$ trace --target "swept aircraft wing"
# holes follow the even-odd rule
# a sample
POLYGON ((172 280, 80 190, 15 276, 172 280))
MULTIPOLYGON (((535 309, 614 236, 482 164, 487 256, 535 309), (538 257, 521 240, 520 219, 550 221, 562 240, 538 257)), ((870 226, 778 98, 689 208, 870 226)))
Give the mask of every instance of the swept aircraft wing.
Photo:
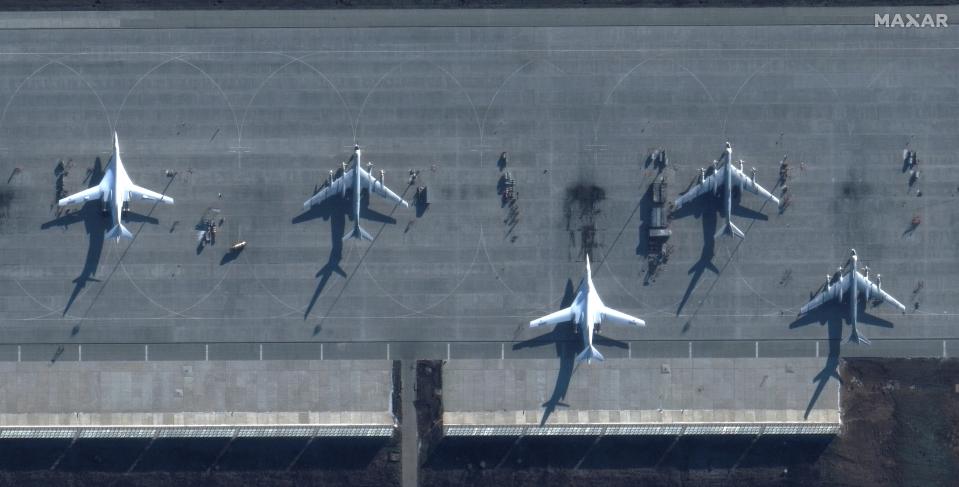
POLYGON ((622 326, 645 327, 645 323, 643 320, 608 307, 604 306, 601 312, 602 321, 605 325, 607 323, 622 326))
POLYGON ((770 193, 753 180, 752 178, 747 176, 737 168, 733 168, 733 178, 736 183, 740 184, 742 188, 752 193, 760 196, 774 202, 775 204, 779 205, 780 203, 779 199, 770 193))
POLYGON ((677 209, 701 195, 708 192, 722 184, 722 172, 726 169, 727 165, 721 168, 716 170, 709 176, 704 178, 702 182, 687 191, 676 199, 675 206, 677 209))
POLYGON ((533 328, 545 325, 553 325, 568 322, 574 320, 574 315, 572 307, 567 307, 567 308, 560 310, 532 321, 528 325, 533 328))
POLYGON ((321 202, 333 195, 339 194, 352 187, 353 178, 352 173, 356 169, 355 167, 344 173, 330 184, 319 191, 304 203, 304 209, 308 209, 312 206, 321 202))
POLYGON ((103 194, 103 189, 98 185, 86 189, 64 198, 58 201, 58 206, 68 206, 102 198, 103 194))
POLYGON ((367 171, 361 170, 360 175, 364 187, 371 188, 373 193, 375 193, 382 197, 395 203, 403 205, 405 207, 409 207, 409 204, 383 184, 383 182, 374 180, 367 171))
POLYGON ((175 201, 171 198, 145 188, 133 184, 128 191, 130 198, 136 200, 157 201, 172 205, 175 201))
POLYGON ((849 285, 851 280, 847 278, 828 287, 828 289, 823 289, 806 304, 800 309, 800 314, 804 314, 820 306, 825 303, 838 298, 846 289, 849 285))
POLYGON ((893 297, 881 289, 877 284, 872 282, 857 272, 855 275, 859 285, 864 290, 868 288, 870 296, 880 296, 882 300, 891 304, 898 308, 901 311, 905 311, 905 306, 893 297))

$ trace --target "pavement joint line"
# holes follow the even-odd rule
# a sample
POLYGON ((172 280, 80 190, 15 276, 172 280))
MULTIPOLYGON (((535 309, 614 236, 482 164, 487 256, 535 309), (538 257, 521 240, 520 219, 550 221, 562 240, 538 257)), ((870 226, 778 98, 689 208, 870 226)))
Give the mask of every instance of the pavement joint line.
POLYGON ((947 348, 947 344, 946 340, 943 340, 942 343, 942 354, 943 358, 948 358, 947 348))
POLYGON ((22 347, 21 345, 17 345, 17 362, 21 362, 22 360, 22 347))

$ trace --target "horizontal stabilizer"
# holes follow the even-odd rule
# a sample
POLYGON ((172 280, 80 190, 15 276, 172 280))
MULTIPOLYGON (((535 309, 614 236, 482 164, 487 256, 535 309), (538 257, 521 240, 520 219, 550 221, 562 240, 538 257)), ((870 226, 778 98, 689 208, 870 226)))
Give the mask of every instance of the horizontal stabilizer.
POLYGON ((593 359, 599 362, 605 361, 604 357, 594 346, 590 345, 579 354, 576 359, 579 362, 585 361, 590 364, 593 359))
POLYGON ((722 235, 734 235, 740 238, 744 238, 745 237, 744 233, 729 220, 727 220, 725 225, 717 231, 717 232, 713 238, 717 238, 722 235))
POLYGON ((871 345, 871 341, 865 337, 860 335, 854 327, 853 331, 848 340, 848 343, 855 344, 871 345))
POLYGON ((133 236, 122 224, 118 224, 110 230, 106 232, 104 238, 107 239, 116 239, 117 241, 121 238, 132 240, 133 236))
POLYGON ((372 241, 373 237, 363 229, 362 229, 357 222, 352 232, 343 237, 343 240, 354 239, 358 239, 372 241))

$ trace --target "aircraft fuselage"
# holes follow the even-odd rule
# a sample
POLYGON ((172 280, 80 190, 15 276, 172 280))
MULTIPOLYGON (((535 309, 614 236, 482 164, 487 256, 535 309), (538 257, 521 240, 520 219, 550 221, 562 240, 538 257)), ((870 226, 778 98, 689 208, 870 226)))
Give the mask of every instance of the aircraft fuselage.
POLYGON ((850 319, 852 327, 855 328, 857 323, 858 305, 858 279, 856 278, 858 271, 858 258, 854 253, 851 258, 852 262, 852 270, 849 276, 851 280, 848 297, 850 309, 850 319))
POLYGON ((589 348, 592 344, 593 335, 596 329, 596 324, 599 323, 601 318, 597 310, 602 309, 601 301, 595 292, 590 278, 586 277, 581 283, 577 298, 574 302, 578 302, 579 306, 579 314, 575 317, 576 325, 579 330, 585 348, 589 348))
POLYGON ((353 173, 353 210, 355 221, 358 224, 360 217, 361 194, 362 190, 362 183, 361 174, 362 168, 361 151, 357 146, 354 150, 355 167, 353 173))
POLYGON ((726 163, 724 178, 725 214, 727 222, 731 220, 732 212, 732 169, 731 148, 727 148, 725 153, 726 163))
POLYGON ((106 189, 103 193, 102 199, 104 208, 109 208, 113 227, 121 223, 124 204, 128 201, 128 192, 126 188, 130 180, 124 168, 118 152, 115 152, 108 163, 108 167, 101 181, 101 185, 106 181, 106 189))

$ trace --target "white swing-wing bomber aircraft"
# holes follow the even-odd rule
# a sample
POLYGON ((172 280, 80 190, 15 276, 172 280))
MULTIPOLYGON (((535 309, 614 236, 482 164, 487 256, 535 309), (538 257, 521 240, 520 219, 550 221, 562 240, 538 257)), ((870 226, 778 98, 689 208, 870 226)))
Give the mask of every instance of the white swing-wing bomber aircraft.
POLYGON ((320 190, 304 203, 304 209, 308 210, 315 205, 338 193, 345 198, 348 189, 352 189, 353 201, 354 230, 349 234, 344 236, 344 240, 351 238, 373 240, 372 236, 359 226, 360 216, 361 192, 364 187, 384 198, 408 208, 409 204, 396 194, 386 187, 381 174, 381 179, 376 179, 363 169, 361 161, 361 151, 358 145, 355 145, 351 169, 345 170, 340 177, 334 180, 332 178, 332 171, 330 184, 320 190))
POLYGON ((862 294, 868 303, 870 297, 876 297, 895 306, 901 311, 905 312, 905 306, 890 295, 881 289, 881 276, 877 274, 875 283, 869 280, 869 267, 864 267, 864 274, 859 272, 858 265, 858 259, 855 249, 851 249, 851 268, 844 276, 842 265, 838 271, 839 277, 837 283, 832 283, 829 275, 826 276, 826 283, 823 289, 806 304, 802 307, 799 314, 804 314, 835 298, 841 303, 844 298, 848 300, 850 308, 850 320, 852 328, 852 333, 848 341, 852 343, 870 344, 869 340, 859 334, 857 330, 857 310, 859 294, 862 294))
POLYGON ((132 239, 133 235, 122 224, 122 216, 125 204, 131 200, 159 201, 168 204, 175 203, 172 198, 136 185, 132 181, 124 167, 121 159, 117 132, 114 133, 114 153, 99 184, 59 200, 58 205, 62 207, 86 202, 98 199, 102 200, 105 211, 110 210, 113 225, 111 229, 105 232, 105 239, 115 238, 118 243, 120 238, 132 239))
POLYGON ((780 200, 760 186, 755 180, 755 169, 751 176, 746 176, 742 168, 742 160, 738 169, 732 165, 732 152, 731 145, 728 141, 721 159, 725 159, 725 163, 721 166, 714 160, 714 170, 709 177, 705 177, 705 169, 701 169, 700 183, 679 197, 675 202, 676 210, 698 196, 711 191, 718 196, 721 186, 724 192, 725 213, 726 221, 722 228, 716 233, 716 237, 723 234, 732 234, 744 239, 744 233, 731 222, 732 202, 732 191, 734 185, 738 185, 741 190, 746 190, 763 197, 779 205, 780 200))
POLYGON ((529 326, 533 328, 545 325, 553 325, 572 321, 580 334, 585 348, 577 357, 577 361, 585 361, 590 364, 592 360, 603 361, 604 357, 592 344, 594 329, 604 322, 624 326, 645 327, 645 321, 605 306, 595 289, 591 277, 590 262, 587 254, 586 261, 586 276, 581 280, 572 304, 568 307, 530 322, 529 326))

